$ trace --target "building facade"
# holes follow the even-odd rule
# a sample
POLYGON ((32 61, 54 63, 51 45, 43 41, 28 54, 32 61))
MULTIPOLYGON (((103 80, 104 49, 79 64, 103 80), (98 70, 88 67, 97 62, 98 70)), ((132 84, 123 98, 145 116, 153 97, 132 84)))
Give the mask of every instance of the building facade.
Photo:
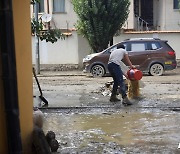
MULTIPOLYGON (((90 52, 90 49, 86 40, 83 40, 83 46, 81 42, 82 38, 77 35, 73 30, 75 29, 75 24, 78 19, 76 14, 73 9, 73 4, 72 6, 71 0, 40 0, 39 12, 39 17, 41 17, 45 14, 50 14, 52 17, 50 24, 51 27, 61 29, 68 37, 63 41, 58 41, 55 46, 49 43, 45 45, 45 42, 40 42, 41 64, 73 64, 82 65, 82 59, 86 54, 90 52), (56 53, 60 56, 48 56, 50 55, 54 55, 50 53, 56 53), (69 54, 73 56, 65 56, 69 54)), ((179 5, 178 0, 130 0, 130 5, 129 9, 130 11, 129 16, 123 27, 123 36, 127 31, 129 38, 129 33, 133 33, 133 37, 135 37, 134 32, 146 33, 164 33, 172 33, 176 32, 176 36, 180 29, 180 18, 179 5)), ((179 49, 180 47, 177 43, 173 43, 173 48, 179 49)), ((34 50, 33 52, 33 64, 35 61, 34 50)), ((46 29, 48 24, 48 23, 44 22, 46 29)), ((178 54, 178 59, 180 59, 179 53, 178 54)), ((31 8, 31 9, 33 13, 33 8, 31 8)), ((142 35, 145 37, 147 35, 142 35)), ((180 52, 180 51, 176 51, 176 52, 180 52)))
MULTIPOLYGON (((175 31, 180 30, 180 18, 179 5, 178 0, 130 0, 130 6, 129 10, 130 10, 129 16, 123 28, 126 30, 141 31, 143 30, 146 31, 156 30, 161 31, 175 31)), ((71 0, 40 0, 39 13, 40 16, 44 14, 44 13, 53 15, 52 16, 51 25, 52 27, 56 27, 60 29, 70 29, 75 28, 74 26, 77 20, 78 19, 76 14, 73 9, 73 4, 72 6, 71 0)), ((32 10, 33 12, 33 7, 32 10)))

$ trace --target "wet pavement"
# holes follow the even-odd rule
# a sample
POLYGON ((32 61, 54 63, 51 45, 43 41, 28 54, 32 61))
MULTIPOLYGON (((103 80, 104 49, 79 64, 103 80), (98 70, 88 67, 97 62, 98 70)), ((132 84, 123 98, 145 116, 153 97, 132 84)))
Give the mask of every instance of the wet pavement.
POLYGON ((120 110, 116 110, 110 109, 106 110, 100 109, 94 109, 81 111, 72 111, 68 110, 61 112, 45 112, 45 117, 46 121, 44 125, 44 130, 52 130, 56 132, 56 137, 59 141, 60 145, 58 152, 61 153, 90 153, 94 154, 99 153, 115 154, 126 153, 141 153, 145 154, 149 153, 162 153, 166 154, 175 153, 179 153, 178 146, 180 138, 179 133, 180 123, 176 123, 180 120, 180 113, 169 111, 163 111, 155 109, 126 109, 120 110))
POLYGON ((45 132, 51 130, 55 132, 60 144, 60 148, 58 149, 58 153, 70 154, 73 153, 90 153, 94 154, 99 153, 116 154, 125 153, 163 153, 167 154, 176 153, 180 153, 178 146, 180 142, 180 71, 179 67, 177 70, 168 72, 163 76, 157 77, 144 75, 142 80, 145 85, 140 88, 141 99, 137 100, 133 100, 133 106, 123 106, 120 102, 117 104, 112 104, 109 100, 109 96, 103 93, 105 83, 112 80, 111 77, 95 78, 84 74, 80 71, 62 72, 43 72, 38 77, 44 96, 48 101, 49 103, 48 107, 42 107, 43 104, 38 97, 39 92, 35 81, 33 86, 34 90, 34 102, 34 106, 38 106, 44 114, 44 118, 45 120, 43 128, 45 132))

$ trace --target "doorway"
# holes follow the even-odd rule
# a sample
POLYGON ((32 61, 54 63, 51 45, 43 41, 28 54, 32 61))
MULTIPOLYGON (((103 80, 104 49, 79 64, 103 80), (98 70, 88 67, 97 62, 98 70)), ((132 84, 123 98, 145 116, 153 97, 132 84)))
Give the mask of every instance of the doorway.
POLYGON ((152 29, 153 25, 153 0, 147 0, 149 1, 145 0, 134 0, 134 12, 136 16, 138 16, 148 23, 148 27, 152 29))

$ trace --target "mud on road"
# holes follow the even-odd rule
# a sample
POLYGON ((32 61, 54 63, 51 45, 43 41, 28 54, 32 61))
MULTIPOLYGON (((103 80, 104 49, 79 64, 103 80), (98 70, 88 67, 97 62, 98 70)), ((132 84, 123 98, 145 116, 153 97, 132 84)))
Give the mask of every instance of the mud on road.
MULTIPOLYGON (((81 72, 43 72, 38 78, 45 98, 47 98, 49 102, 49 107, 61 107, 98 106, 110 106, 113 104, 109 102, 109 96, 103 96, 101 92, 102 92, 106 82, 112 81, 111 77, 94 78, 88 75, 85 75, 81 72)), ((143 101, 139 101, 134 103, 138 107, 144 106, 151 107, 179 107, 180 93, 180 68, 172 71, 167 72, 162 76, 152 76, 144 75, 142 79, 145 86, 139 90, 143 101)), ((34 95, 36 96, 40 95, 36 84, 34 80, 34 95)), ((39 98, 35 99, 35 105, 41 106, 38 99, 39 98)))
MULTIPOLYGON (((60 147, 57 153, 138 153, 179 153, 178 145, 180 142, 180 85, 180 70, 179 68, 173 71, 166 72, 165 75, 159 77, 144 75, 142 79, 144 86, 140 89, 141 99, 139 100, 133 100, 134 106, 126 107, 120 104, 117 106, 113 104, 109 101, 109 96, 101 94, 107 81, 112 81, 112 77, 94 78, 88 75, 85 75, 80 72, 43 72, 38 78, 45 98, 48 100, 49 104, 48 109, 42 109, 45 118, 44 129, 45 132, 51 130, 55 132, 60 143, 60 147)), ((37 96, 34 100, 34 106, 41 107, 42 103, 37 96)), ((36 84, 34 80, 34 95, 38 96, 39 92, 36 84)))

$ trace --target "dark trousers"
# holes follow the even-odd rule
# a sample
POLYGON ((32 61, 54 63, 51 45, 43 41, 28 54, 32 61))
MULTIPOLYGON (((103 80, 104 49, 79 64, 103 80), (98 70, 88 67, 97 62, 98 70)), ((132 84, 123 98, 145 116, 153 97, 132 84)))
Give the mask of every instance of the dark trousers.
POLYGON ((124 98, 127 96, 126 91, 125 83, 124 83, 122 70, 121 70, 120 66, 114 63, 109 63, 108 66, 109 71, 112 76, 112 77, 114 81, 112 92, 112 95, 116 95, 117 94, 117 90, 119 86, 119 88, 123 99, 124 98))

